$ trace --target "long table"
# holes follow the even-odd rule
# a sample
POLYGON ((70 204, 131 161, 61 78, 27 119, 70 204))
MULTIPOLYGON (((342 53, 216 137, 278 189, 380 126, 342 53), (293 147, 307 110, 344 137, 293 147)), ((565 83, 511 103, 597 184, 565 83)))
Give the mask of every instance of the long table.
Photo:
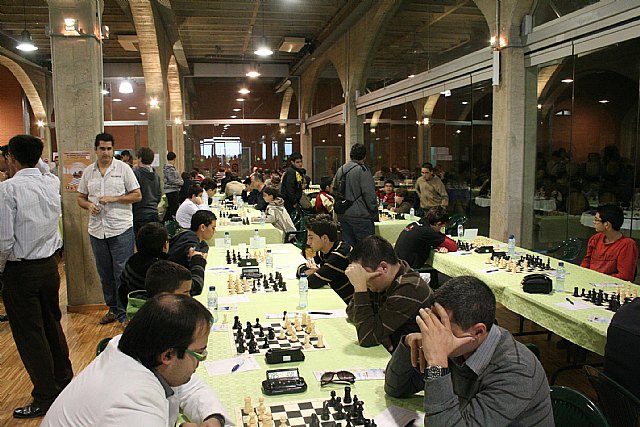
MULTIPOLYGON (((565 280, 565 293, 529 294, 522 291, 521 282, 526 273, 512 273, 504 271, 489 273, 482 271, 492 267, 485 263, 490 255, 473 253, 466 255, 459 252, 446 254, 436 253, 431 257, 431 265, 439 271, 452 277, 468 275, 480 278, 492 289, 498 302, 514 313, 519 314, 577 345, 603 356, 608 324, 589 320, 590 315, 610 320, 614 314, 603 307, 594 306, 588 309, 572 310, 556 304, 567 303, 567 299, 576 300, 572 295, 574 287, 589 289, 593 288, 592 283, 622 284, 625 289, 628 284, 635 290, 640 289, 637 285, 591 270, 565 262, 567 273, 565 280)), ((516 253, 540 255, 518 247, 516 253)), ((559 261, 551 257, 551 268, 556 268, 559 261)), ((506 244, 494 240, 494 244, 506 250, 506 244)), ((614 292, 618 287, 603 287, 605 292, 614 292)))
MULTIPOLYGON (((261 385, 267 369, 298 367, 308 386, 307 392, 299 394, 265 397, 265 405, 314 399, 328 399, 332 389, 342 395, 344 385, 329 385, 322 388, 314 376, 313 371, 336 370, 346 368, 384 368, 391 356, 383 347, 363 348, 358 345, 355 327, 342 318, 316 319, 316 328, 323 336, 328 349, 305 352, 306 361, 297 363, 287 363, 276 365, 265 365, 264 356, 255 355, 261 369, 252 371, 231 373, 209 378, 203 363, 196 372, 219 394, 222 402, 231 414, 236 414, 238 408, 243 407, 245 395, 251 396, 253 404, 257 407, 257 398, 262 396, 261 385)), ((294 278, 295 268, 304 261, 297 248, 290 244, 268 245, 273 252, 275 271, 281 271, 287 282, 287 292, 247 294, 250 302, 231 304, 238 307, 238 311, 228 313, 229 327, 233 325, 233 316, 238 315, 243 324, 247 321, 255 322, 257 316, 264 325, 266 313, 295 312, 298 301, 297 282, 294 278)), ((419 411, 422 407, 422 400, 420 396, 400 400, 385 396, 383 380, 357 381, 352 386, 352 393, 364 402, 365 413, 373 418, 391 404, 419 411)), ((227 251, 212 247, 209 254, 203 294, 197 297, 205 305, 208 286, 215 285, 220 296, 228 296, 228 274, 211 268, 227 266, 224 258, 227 251)), ((309 290, 309 305, 306 310, 317 311, 346 308, 344 302, 329 288, 309 290)), ((208 347, 208 360, 217 360, 235 357, 235 349, 227 332, 211 332, 208 347)), ((269 272, 264 265, 260 265, 260 270, 269 272)), ((228 266, 238 271, 238 267, 228 266)), ((236 425, 242 425, 238 419, 236 425)))

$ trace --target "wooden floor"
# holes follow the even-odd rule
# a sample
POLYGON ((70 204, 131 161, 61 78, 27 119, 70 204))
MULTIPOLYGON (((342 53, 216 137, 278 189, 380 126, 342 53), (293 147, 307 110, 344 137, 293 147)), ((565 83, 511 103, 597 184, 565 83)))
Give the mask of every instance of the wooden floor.
MULTIPOLYGON (((8 322, 1 322, 0 327, 0 426, 38 426, 42 419, 28 420, 16 420, 11 416, 14 408, 28 404, 31 400, 31 383, 17 352, 8 322)), ((96 345, 100 339, 122 333, 119 324, 101 325, 97 322, 105 312, 81 313, 66 313, 66 282, 62 261, 60 265, 61 283, 60 298, 63 314, 62 323, 67 339, 74 371, 77 375, 94 357, 96 345)), ((549 378, 560 367, 566 364, 564 351, 557 348, 558 337, 554 336, 548 342, 545 334, 518 338, 523 342, 534 342, 541 350, 541 360, 549 378)), ((595 400, 595 394, 582 370, 565 371, 559 378, 556 384, 572 387, 585 393, 595 400)), ((519 317, 499 305, 497 312, 497 318, 500 325, 512 331, 517 331, 519 317)), ((590 353, 588 361, 593 364, 602 360, 599 356, 590 353)), ((527 322, 527 328, 540 329, 535 326, 527 322)), ((4 312, 4 307, 0 303, 0 312, 4 312)))

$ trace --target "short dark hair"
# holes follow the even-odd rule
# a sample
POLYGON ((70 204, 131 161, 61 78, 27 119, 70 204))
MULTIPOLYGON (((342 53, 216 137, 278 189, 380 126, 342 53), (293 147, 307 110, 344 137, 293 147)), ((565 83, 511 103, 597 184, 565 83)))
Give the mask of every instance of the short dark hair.
POLYGON ((433 171, 434 167, 433 166, 430 162, 426 162, 421 165, 421 168, 425 168, 429 170, 429 171, 433 171))
POLYGON ((201 185, 205 191, 208 190, 213 190, 217 189, 217 184, 215 180, 211 178, 207 177, 209 178, 205 178, 201 183, 201 185))
POLYGON ((309 219, 306 224, 306 229, 321 237, 326 234, 331 242, 337 241, 338 237, 338 226, 333 220, 331 216, 327 214, 319 214, 309 219))
POLYGON ((297 160, 302 160, 302 155, 298 152, 294 152, 289 156, 288 161, 290 163, 292 163, 297 160))
POLYGON ((276 188, 271 186, 268 186, 264 188, 263 193, 274 197, 274 199, 280 197, 281 197, 280 191, 276 188))
POLYGON ((135 240, 137 251, 143 254, 152 255, 156 255, 162 253, 165 244, 168 238, 168 234, 166 229, 160 222, 151 222, 144 225, 139 229, 135 240))
POLYGON ((253 174, 253 180, 257 181, 265 183, 264 182, 264 177, 262 173, 256 172, 257 173, 253 174))
POLYGON ((194 232, 198 230, 200 225, 208 226, 214 221, 216 221, 216 215, 212 212, 208 210, 199 210, 195 212, 191 218, 191 225, 190 229, 194 232))
POLYGON ((11 138, 8 145, 8 151, 20 165, 31 168, 35 167, 41 157, 44 146, 43 142, 37 137, 30 135, 18 135, 11 138))
POLYGON ((400 188, 395 191, 395 195, 399 197, 406 198, 408 194, 408 192, 407 190, 403 188, 400 188))
POLYGON ((363 160, 366 156, 366 148, 363 144, 359 143, 355 143, 352 147, 350 151, 350 158, 353 160, 359 161, 363 160))
POLYGON ((167 260, 159 260, 152 264, 147 271, 145 279, 145 287, 148 297, 153 297, 162 293, 174 293, 180 286, 182 282, 191 281, 192 277, 190 271, 183 266, 174 262, 167 260))
POLYGON ((609 204, 597 207, 596 211, 600 216, 601 222, 609 222, 614 230, 619 231, 624 221, 624 214, 622 208, 616 205, 609 204))
POLYGON ((392 179, 388 179, 384 181, 384 185, 389 184, 390 184, 394 187, 395 187, 395 183, 392 179))
POLYGON ((171 151, 169 151, 166 157, 168 161, 172 161, 173 160, 177 157, 175 153, 171 151))
POLYGON ((243 182, 244 185, 251 185, 252 180, 251 179, 250 177, 247 177, 243 182))
POLYGON ((127 156, 131 158, 132 157, 129 151, 130 150, 122 150, 120 154, 122 155, 120 156, 127 156))
POLYGON ((326 177, 321 177, 320 184, 320 186, 321 190, 326 191, 329 186, 332 185, 333 181, 333 177, 325 176, 326 177))
POLYGON ((198 184, 194 184, 189 187, 187 194, 187 198, 191 199, 190 198, 192 197, 202 193, 203 191, 202 187, 198 184))
POLYGON ((100 133, 96 135, 94 143, 94 147, 96 151, 99 146, 100 141, 111 142, 112 142, 112 146, 115 147, 115 142, 114 138, 111 134, 107 133, 100 133))
POLYGON ((465 331, 477 323, 484 323, 489 331, 495 321, 496 300, 492 291, 484 282, 477 278, 470 276, 459 276, 449 280, 443 285, 433 292, 429 302, 432 305, 437 302, 444 308, 452 312, 452 316, 450 320, 458 325, 465 331))
POLYGON ((449 220, 449 216, 446 209, 441 206, 436 206, 438 207, 433 207, 427 210, 424 218, 426 222, 430 225, 434 225, 441 222, 446 224, 449 220))
POLYGON ((152 164, 153 163, 154 157, 154 153, 152 149, 148 147, 142 147, 137 151, 137 156, 143 164, 148 165, 152 164))
POLYGON ((193 342, 198 331, 210 328, 213 320, 210 311, 195 299, 185 295, 169 294, 163 294, 150 299, 144 304, 133 318, 123 333, 118 346, 119 350, 136 360, 149 369, 160 365, 160 357, 162 353, 170 349, 176 349, 178 358, 183 358, 186 350, 193 342))
POLYGON ((379 236, 371 235, 359 242, 353 249, 349 257, 352 262, 360 262, 363 267, 367 267, 374 270, 378 268, 380 262, 384 261, 392 265, 396 265, 399 261, 392 245, 386 240, 379 236))

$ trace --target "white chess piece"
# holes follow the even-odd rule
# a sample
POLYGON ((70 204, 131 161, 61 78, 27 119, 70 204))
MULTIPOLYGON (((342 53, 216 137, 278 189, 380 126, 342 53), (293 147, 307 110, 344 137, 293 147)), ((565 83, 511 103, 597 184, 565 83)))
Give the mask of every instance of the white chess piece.
POLYGON ((222 324, 227 324, 228 322, 228 317, 227 313, 224 313, 223 316, 222 324))
POLYGON ((301 323, 301 319, 298 317, 296 317, 295 320, 295 329, 296 331, 300 331, 302 330, 301 323))
POLYGON ((249 424, 248 422, 249 427, 258 427, 258 420, 255 412, 252 411, 249 415, 249 424))
POLYGON ((282 330, 281 328, 280 333, 277 337, 278 339, 282 340, 286 338, 286 336, 283 328, 282 330))
POLYGON ((280 418, 280 422, 278 427, 288 427, 287 421, 287 417, 284 415, 283 414, 280 418))
POLYGON ((260 396, 259 401, 259 405, 257 409, 259 415, 263 415, 265 413, 266 409, 264 402, 264 398, 260 396))
POLYGON ((250 396, 245 396, 244 401, 244 412, 248 414, 249 414, 254 411, 253 410, 253 409, 250 396))
POLYGON ((318 339, 316 344, 316 348, 324 348, 325 346, 323 340, 323 336, 322 334, 318 334, 318 339))
POLYGON ((313 347, 312 346, 310 343, 310 336, 307 334, 305 334, 304 343, 303 345, 305 349, 309 349, 313 347))

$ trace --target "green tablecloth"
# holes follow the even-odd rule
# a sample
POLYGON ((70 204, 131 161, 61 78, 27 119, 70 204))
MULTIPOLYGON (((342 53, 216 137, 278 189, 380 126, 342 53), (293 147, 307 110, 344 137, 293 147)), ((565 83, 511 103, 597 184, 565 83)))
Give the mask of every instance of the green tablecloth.
MULTIPOLYGON (((409 223, 413 222, 413 220, 386 220, 388 221, 375 222, 375 234, 384 238, 394 245, 400 233, 409 223)), ((417 216, 415 220, 419 219, 417 216)))
MULTIPOLYGON (((492 266, 486 264, 489 254, 480 254, 460 255, 460 253, 450 253, 446 254, 434 253, 431 265, 439 271, 450 276, 470 275, 481 279, 491 288, 499 302, 512 312, 517 313, 564 338, 580 346, 603 356, 608 324, 589 321, 588 317, 593 315, 610 320, 614 314, 603 307, 571 311, 555 304, 565 302, 567 297, 571 299, 574 287, 592 289, 591 283, 617 283, 626 285, 630 283, 607 275, 572 264, 566 263, 565 293, 548 295, 528 294, 522 291, 521 282, 526 273, 512 273, 504 271, 493 273, 482 272, 492 266)), ((551 257, 551 268, 556 268, 559 261, 551 257)), ((517 254, 534 253, 517 247, 517 254)), ((613 292, 619 288, 611 287, 604 287, 605 292, 613 292)), ((637 285, 631 284, 631 289, 639 289, 637 285)), ((495 242, 501 245, 506 251, 506 244, 495 242)))
MULTIPOLYGON (((196 372, 219 394, 223 404, 233 415, 244 403, 244 397, 249 395, 256 406, 258 397, 262 396, 261 383, 265 378, 266 369, 297 367, 308 384, 308 389, 305 393, 272 397, 265 396, 265 405, 322 398, 328 400, 331 390, 336 390, 341 396, 344 385, 329 385, 322 388, 313 375, 313 371, 332 370, 343 368, 384 368, 391 356, 383 347, 363 348, 358 346, 355 328, 344 319, 319 319, 315 321, 317 332, 323 334, 328 349, 324 350, 305 352, 305 362, 265 365, 264 357, 257 354, 256 358, 262 369, 213 377, 209 377, 202 363, 196 372)), ((276 269, 282 271, 287 282, 288 292, 248 294, 250 302, 237 304, 239 312, 228 314, 230 327, 233 322, 233 316, 238 315, 243 323, 259 316, 263 325, 266 313, 278 313, 284 311, 296 311, 298 300, 297 280, 289 278, 295 274, 295 267, 304 261, 298 249, 292 245, 269 245, 273 252, 276 269)), ((386 397, 382 380, 356 381, 352 388, 352 394, 357 394, 359 399, 364 401, 365 413, 372 418, 392 404, 418 410, 422 407, 422 399, 418 397, 400 400, 386 397)), ((324 310, 345 308, 344 303, 330 288, 310 289, 308 310, 324 310)), ((209 360, 226 359, 236 356, 227 332, 212 332, 209 339, 209 360)), ((205 277, 205 289, 215 284, 221 296, 227 295, 228 274, 214 274, 208 271, 205 277)), ((225 250, 211 248, 208 259, 208 267, 225 265, 224 258, 225 250)), ((197 298, 206 305, 206 291, 197 298)), ((262 264, 261 271, 267 271, 262 264)))
POLYGON ((224 238, 224 233, 229 232, 231 237, 232 245, 237 245, 243 243, 250 244, 250 239, 254 236, 256 228, 258 229, 261 237, 265 237, 267 244, 275 244, 283 242, 283 235, 282 231, 276 228, 271 224, 259 225, 261 224, 252 224, 248 225, 225 225, 216 227, 216 232, 211 240, 208 241, 209 246, 215 246, 215 238, 224 238))

